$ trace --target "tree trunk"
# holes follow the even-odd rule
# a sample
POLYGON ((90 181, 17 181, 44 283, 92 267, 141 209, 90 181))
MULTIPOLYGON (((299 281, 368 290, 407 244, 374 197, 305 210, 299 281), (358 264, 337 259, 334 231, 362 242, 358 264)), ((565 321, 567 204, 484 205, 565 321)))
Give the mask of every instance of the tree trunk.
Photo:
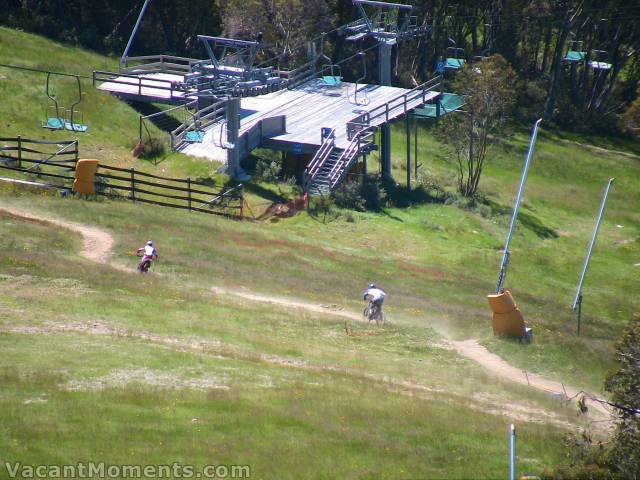
POLYGON ((543 75, 546 72, 548 64, 548 59, 551 42, 552 34, 552 26, 553 25, 549 24, 546 31, 545 36, 544 43, 543 58, 541 68, 540 70, 543 75))
POLYGON ((567 37, 569 33, 570 23, 565 21, 556 45, 553 64, 552 67, 550 85, 544 111, 543 119, 548 122, 551 118, 555 107, 556 96, 560 77, 562 73, 562 56, 567 37))

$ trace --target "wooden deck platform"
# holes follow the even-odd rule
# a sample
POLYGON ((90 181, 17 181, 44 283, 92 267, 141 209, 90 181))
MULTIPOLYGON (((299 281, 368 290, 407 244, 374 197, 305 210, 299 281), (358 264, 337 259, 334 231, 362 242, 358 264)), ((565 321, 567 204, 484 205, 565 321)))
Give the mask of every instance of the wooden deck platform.
POLYGON ((97 88, 127 100, 136 100, 150 102, 169 103, 174 104, 197 99, 196 96, 177 89, 174 89, 172 85, 177 85, 184 82, 184 76, 175 74, 163 73, 146 73, 143 75, 124 75, 109 77, 98 77, 98 82, 103 78, 107 79, 99 84, 97 88))
MULTIPOLYGON (((408 111, 421 106, 439 95, 440 91, 428 91, 421 95, 411 94, 411 90, 393 87, 374 85, 358 85, 357 102, 354 96, 356 86, 352 83, 343 83, 338 87, 323 87, 321 79, 314 79, 291 90, 283 90, 265 95, 241 99, 241 135, 262 119, 284 115, 286 119, 286 133, 271 138, 262 143, 264 147, 290 152, 313 154, 321 144, 321 127, 336 128, 336 147, 345 149, 349 142, 347 135, 347 123, 368 112, 371 117, 371 125, 378 126, 402 116, 408 111), (402 96, 408 97, 403 101, 402 96)), ((202 143, 184 146, 183 152, 191 155, 202 156, 215 160, 222 161, 226 156, 225 152, 220 146, 223 125, 218 124, 210 127, 206 133, 202 143)))

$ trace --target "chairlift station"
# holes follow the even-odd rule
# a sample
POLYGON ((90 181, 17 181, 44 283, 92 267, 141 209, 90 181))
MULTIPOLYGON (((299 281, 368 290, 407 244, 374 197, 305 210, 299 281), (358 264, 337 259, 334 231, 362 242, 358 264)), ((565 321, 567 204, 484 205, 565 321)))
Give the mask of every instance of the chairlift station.
POLYGON ((424 35, 430 28, 418 25, 411 5, 364 0, 352 0, 362 17, 340 29, 346 40, 355 42, 368 38, 373 39, 378 52, 377 61, 378 84, 360 83, 366 75, 366 60, 363 53, 353 56, 361 58, 365 74, 355 83, 343 81, 339 66, 324 54, 324 35, 317 50, 315 43, 307 48, 307 63, 289 70, 281 68, 279 59, 273 64, 254 64, 263 37, 259 33, 253 41, 198 35, 209 58, 196 59, 163 55, 128 57, 128 53, 150 0, 146 0, 121 61, 120 72, 94 71, 94 84, 100 89, 127 100, 173 104, 188 111, 189 120, 171 133, 172 148, 185 153, 226 162, 227 173, 239 180, 246 176, 239 163, 258 146, 296 155, 297 161, 307 163, 303 180, 305 190, 312 194, 323 193, 336 188, 361 159, 373 150, 380 149, 382 176, 389 178, 391 174, 389 125, 392 121, 412 113, 415 109, 428 106, 440 113, 439 104, 444 94, 441 75, 412 89, 391 87, 391 51, 396 42, 424 35), (375 133, 380 130, 381 146, 375 144, 375 133))

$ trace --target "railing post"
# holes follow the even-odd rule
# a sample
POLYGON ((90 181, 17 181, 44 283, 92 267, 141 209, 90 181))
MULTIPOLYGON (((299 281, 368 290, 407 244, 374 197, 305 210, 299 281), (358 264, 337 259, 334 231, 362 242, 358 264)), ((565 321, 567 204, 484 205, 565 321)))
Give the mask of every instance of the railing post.
POLYGON ((191 181, 190 177, 189 176, 187 179, 188 191, 188 210, 191 211, 192 203, 191 181))
POLYGON ((17 136, 18 148, 18 168, 22 168, 21 162, 22 154, 21 149, 22 145, 21 136, 19 135, 17 136))
POLYGON ((76 163, 78 162, 79 158, 79 141, 77 140, 74 141, 75 145, 75 159, 76 163))
POLYGON ((130 168, 131 188, 131 197, 132 201, 136 202, 135 193, 135 171, 133 167, 130 168))

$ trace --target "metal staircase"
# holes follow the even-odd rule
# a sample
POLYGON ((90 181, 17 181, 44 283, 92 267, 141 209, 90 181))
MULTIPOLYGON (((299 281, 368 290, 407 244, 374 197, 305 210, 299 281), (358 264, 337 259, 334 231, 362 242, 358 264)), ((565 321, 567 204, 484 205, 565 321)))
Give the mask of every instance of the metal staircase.
POLYGON ((363 127, 362 129, 354 132, 346 149, 335 147, 335 130, 332 130, 324 140, 320 148, 304 172, 304 189, 310 195, 325 195, 336 189, 344 180, 360 156, 367 154, 375 148, 373 127, 363 127))
POLYGON ((310 195, 322 195, 329 194, 331 190, 331 174, 334 168, 339 162, 344 150, 335 147, 330 150, 328 155, 320 165, 315 175, 311 177, 306 189, 310 195))

